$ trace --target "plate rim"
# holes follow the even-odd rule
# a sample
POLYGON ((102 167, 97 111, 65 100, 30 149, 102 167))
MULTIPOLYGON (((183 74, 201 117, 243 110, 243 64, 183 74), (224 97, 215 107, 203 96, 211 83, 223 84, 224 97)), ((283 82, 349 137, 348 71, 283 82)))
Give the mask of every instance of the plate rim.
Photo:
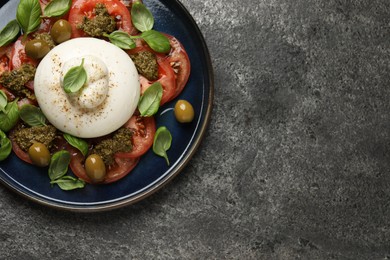
MULTIPOLYGON (((208 73, 208 81, 209 91, 204 93, 208 93, 207 106, 204 115, 204 119, 192 143, 193 143, 180 161, 173 170, 163 178, 147 189, 134 195, 134 196, 113 202, 94 205, 73 205, 46 200, 42 198, 30 195, 19 187, 11 184, 4 179, 0 177, 0 183, 9 190, 28 200, 43 206, 58 210, 74 212, 80 212, 89 213, 113 210, 134 204, 152 195, 164 187, 174 179, 177 175, 181 173, 186 166, 197 151, 202 141, 210 123, 214 98, 214 70, 212 64, 210 53, 203 35, 193 17, 185 6, 178 0, 169 0, 175 2, 181 10, 186 18, 194 29, 193 33, 198 37, 201 43, 201 48, 204 53, 205 63, 207 67, 205 69, 208 73)), ((0 8, 4 7, 9 1, 0 7, 0 8)))

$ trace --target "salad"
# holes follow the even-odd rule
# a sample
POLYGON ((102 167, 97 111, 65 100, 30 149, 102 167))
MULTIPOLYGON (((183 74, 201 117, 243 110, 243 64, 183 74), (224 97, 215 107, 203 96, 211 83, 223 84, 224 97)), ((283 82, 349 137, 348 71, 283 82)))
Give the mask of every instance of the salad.
MULTIPOLYGON (((154 19, 151 13, 141 1, 99 0, 21 0, 17 9, 16 19, 8 23, 0 32, 0 161, 5 160, 12 151, 24 162, 47 168, 50 183, 66 190, 85 187, 86 183, 103 184, 114 182, 129 174, 137 164, 141 156, 151 149, 169 163, 169 159, 166 152, 170 147, 172 137, 168 129, 164 126, 157 127, 153 116, 163 104, 175 100, 186 85, 190 72, 190 61, 182 44, 173 36, 153 30, 154 19), (42 82, 47 78, 41 74, 43 65, 54 52, 66 45, 73 46, 73 42, 90 39, 97 39, 121 49, 125 56, 133 62, 137 72, 137 89, 139 96, 133 109, 124 123, 108 133, 102 132, 86 137, 78 132, 68 131, 53 120, 47 120, 52 116, 50 110, 44 110, 43 104, 47 97, 40 97, 38 89, 48 89, 42 82), (74 175, 67 175, 69 166, 74 175)), ((61 80, 57 83, 61 88, 59 100, 68 100, 71 105, 74 95, 79 101, 81 93, 91 93, 85 90, 92 85, 90 79, 100 74, 90 69, 100 62, 92 62, 82 56, 78 61, 73 63, 61 72, 61 80)), ((194 117, 194 110, 187 100, 176 100, 174 112, 177 121, 184 123, 191 122, 194 117)), ((96 105, 79 109, 85 114, 90 114, 106 104, 111 95, 110 88, 101 87, 107 96, 96 105)), ((102 78, 104 83, 111 79, 111 64, 102 78)), ((87 104, 96 102, 97 96, 87 96, 87 104)), ((98 49, 98 56, 105 51, 98 49)), ((46 71, 47 75, 55 72, 46 71)), ((95 49, 92 44, 89 49, 95 49)), ((75 128, 82 127, 75 124, 75 128)))

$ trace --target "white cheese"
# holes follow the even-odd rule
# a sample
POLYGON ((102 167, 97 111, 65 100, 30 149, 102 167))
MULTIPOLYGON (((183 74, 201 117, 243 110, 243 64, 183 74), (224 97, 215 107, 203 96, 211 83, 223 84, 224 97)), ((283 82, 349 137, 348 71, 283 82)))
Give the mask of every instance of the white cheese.
POLYGON ((100 39, 83 37, 67 41, 53 48, 42 60, 37 69, 34 82, 34 90, 39 105, 49 122, 62 131, 78 137, 90 138, 102 136, 115 131, 128 121, 133 114, 137 106, 140 94, 140 85, 137 71, 130 57, 124 51, 112 44, 100 39), (69 94, 64 91, 62 86, 63 78, 70 68, 80 65, 84 58, 83 66, 87 73, 87 82, 78 92, 69 94))

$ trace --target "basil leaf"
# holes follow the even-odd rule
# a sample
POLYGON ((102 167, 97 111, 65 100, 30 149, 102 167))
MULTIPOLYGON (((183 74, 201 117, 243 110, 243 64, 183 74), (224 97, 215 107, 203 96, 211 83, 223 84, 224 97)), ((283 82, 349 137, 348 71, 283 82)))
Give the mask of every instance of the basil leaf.
POLYGON ((132 6, 131 11, 131 15, 132 21, 134 25, 138 30, 142 32, 147 31, 152 29, 154 24, 154 19, 152 13, 147 9, 145 5, 140 2, 134 2, 132 6))
POLYGON ((16 38, 19 34, 20 30, 20 27, 17 21, 16 20, 12 20, 1 30, 0 35, 0 47, 7 45, 16 39, 16 38))
POLYGON ((78 179, 71 176, 64 176, 60 178, 59 179, 51 181, 50 184, 58 184, 59 187, 63 190, 71 190, 85 187, 85 183, 82 179, 78 179))
POLYGON ((19 112, 17 103, 17 99, 16 98, 13 102, 9 102, 5 108, 5 114, 4 112, 0 112, 0 130, 7 132, 13 128, 16 124, 19 118, 19 112))
POLYGON ((138 108, 140 112, 141 116, 148 117, 153 115, 158 111, 160 104, 163 92, 163 90, 162 86, 160 82, 155 82, 145 90, 144 94, 141 96, 138 104, 138 108))
POLYGON ((50 180, 56 180, 60 178, 66 174, 68 170, 68 166, 70 162, 71 158, 71 156, 69 152, 65 150, 61 150, 53 154, 50 163, 48 173, 50 180))
POLYGON ((6 159, 9 155, 11 152, 12 148, 11 141, 7 137, 4 132, 0 130, 0 161, 2 161, 6 159))
POLYGON ((41 109, 33 105, 28 104, 24 104, 20 109, 19 114, 21 119, 30 126, 46 126, 46 118, 44 114, 42 113, 41 109))
POLYGON ((165 35, 157 31, 153 30, 149 30, 142 33, 141 36, 154 51, 161 53, 167 53, 170 51, 171 47, 169 40, 165 35))
POLYGON ((39 26, 41 22, 41 9, 40 5, 39 0, 20 0, 19 4, 18 5, 16 14, 16 18, 23 31, 25 35, 27 35, 36 30, 39 26))
POLYGON ((129 34, 123 31, 115 31, 110 34, 106 34, 103 36, 108 37, 108 38, 112 44, 113 44, 122 49, 132 49, 136 47, 136 45, 134 41, 130 36, 129 34))
POLYGON ((0 111, 4 113, 6 113, 5 108, 8 103, 8 100, 6 94, 5 95, 4 91, 0 90, 0 111))
POLYGON ((81 65, 73 67, 65 74, 63 81, 63 87, 65 92, 68 93, 73 93, 79 91, 84 84, 86 83, 87 79, 87 74, 83 66, 84 62, 84 59, 82 59, 81 65))
POLYGON ((71 135, 66 133, 64 133, 63 136, 67 142, 71 145, 76 148, 85 156, 88 154, 88 150, 89 148, 87 142, 84 140, 71 135))
POLYGON ((166 159, 167 164, 169 165, 169 160, 166 151, 170 148, 172 140, 172 138, 171 134, 168 129, 164 126, 160 126, 157 130, 154 137, 153 148, 154 153, 166 159))
POLYGON ((72 2, 72 0, 53 0, 47 5, 46 6, 43 12, 43 15, 46 17, 54 17, 61 16, 67 13, 69 10, 71 6, 72 2))

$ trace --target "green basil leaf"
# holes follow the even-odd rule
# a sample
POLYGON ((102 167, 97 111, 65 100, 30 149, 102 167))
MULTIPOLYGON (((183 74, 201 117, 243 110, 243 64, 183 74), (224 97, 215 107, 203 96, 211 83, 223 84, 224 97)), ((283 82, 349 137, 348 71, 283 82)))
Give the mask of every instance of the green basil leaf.
POLYGON ((71 145, 76 148, 85 156, 88 154, 88 148, 89 150, 88 144, 85 140, 81 139, 69 134, 65 133, 64 132, 63 136, 67 142, 71 145))
POLYGON ((82 59, 81 65, 73 67, 65 74, 63 81, 63 87, 65 92, 68 93, 73 93, 79 91, 84 84, 86 83, 87 79, 87 75, 86 71, 83 66, 84 62, 84 59, 82 59))
POLYGON ((160 126, 157 130, 154 137, 153 148, 154 153, 166 159, 167 164, 169 165, 169 160, 166 151, 170 148, 172 140, 172 136, 170 132, 165 126, 160 126))
POLYGON ((72 2, 72 0, 53 0, 47 5, 46 6, 43 12, 43 15, 46 17, 54 17, 61 16, 67 13, 69 10, 71 6, 72 2))
POLYGON ((8 103, 6 107, 5 108, 5 114, 4 112, 0 112, 0 130, 7 132, 13 128, 16 124, 18 122, 19 116, 19 111, 17 103, 17 98, 13 101, 8 103))
POLYGON ((60 178, 66 174, 68 170, 68 168, 71 158, 71 156, 69 152, 65 150, 61 150, 53 154, 50 163, 48 173, 50 180, 56 180, 60 178))
POLYGON ((40 5, 39 0, 20 0, 18 7, 17 6, 16 18, 23 31, 24 34, 27 35, 36 30, 39 26, 41 22, 41 9, 40 5))
POLYGON ((8 157, 12 150, 12 147, 11 142, 9 138, 7 138, 6 134, 2 131, 0 129, 0 161, 2 161, 6 159, 8 157))
POLYGON ((17 21, 15 20, 11 20, 0 32, 0 47, 3 46, 7 45, 16 39, 16 38, 19 34, 20 30, 20 27, 17 21))
POLYGON ((157 31, 153 30, 149 30, 142 33, 141 36, 154 51, 161 53, 167 53, 170 51, 171 47, 169 40, 165 35, 157 31))
POLYGON ((0 111, 4 113, 6 113, 5 108, 8 103, 8 100, 6 94, 5 95, 4 91, 0 90, 0 111))
POLYGON ((132 22, 137 29, 142 32, 147 31, 152 29, 154 24, 154 19, 152 13, 148 10, 146 6, 140 2, 136 2, 132 4, 131 14, 132 22))
POLYGON ((155 82, 145 90, 144 94, 141 96, 138 104, 138 108, 140 112, 141 116, 148 117, 153 115, 158 111, 160 104, 163 92, 163 90, 162 86, 160 82, 155 82))
POLYGON ((105 34, 104 36, 108 37, 111 43, 122 49, 132 49, 136 47, 136 45, 134 41, 130 36, 129 34, 123 31, 115 31, 110 34, 105 34))
POLYGON ((30 126, 45 126, 46 124, 46 118, 44 114, 42 113, 41 109, 33 105, 28 104, 24 104, 20 109, 19 114, 21 119, 30 126))
POLYGON ((85 187, 85 182, 81 179, 75 178, 71 176, 64 176, 58 179, 50 182, 52 184, 56 184, 63 190, 71 190, 85 187))

